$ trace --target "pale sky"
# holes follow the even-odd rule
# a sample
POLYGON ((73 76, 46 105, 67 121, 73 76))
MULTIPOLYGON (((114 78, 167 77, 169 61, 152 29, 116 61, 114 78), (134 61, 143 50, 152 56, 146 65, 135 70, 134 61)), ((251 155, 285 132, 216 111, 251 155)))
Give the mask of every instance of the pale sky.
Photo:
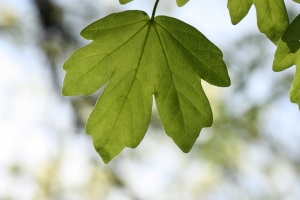
MULTIPOLYGON (((0 37, 0 161, 0 198, 8 189, 7 181, 11 180, 6 173, 5 169, 16 161, 21 162, 27 169, 36 170, 46 162, 49 157, 56 154, 59 148, 59 142, 64 142, 66 158, 61 175, 66 184, 79 184, 86 178, 81 172, 88 169, 87 153, 97 156, 89 137, 85 135, 76 137, 70 132, 74 132, 72 110, 69 104, 61 98, 56 98, 49 74, 40 66, 45 64, 43 60, 36 57, 42 57, 36 48, 20 47, 0 37)), ((162 138, 152 140, 146 135, 143 142, 135 151, 150 149, 155 145, 155 150, 148 152, 142 162, 137 164, 126 159, 126 152, 133 151, 128 149, 124 150, 118 161, 122 162, 124 167, 120 167, 120 171, 134 181, 127 184, 141 197, 148 198, 152 195, 163 193, 168 189, 168 183, 175 181, 170 177, 178 176, 181 181, 188 177, 187 188, 200 181, 193 176, 201 170, 202 184, 208 184, 212 177, 204 177, 217 172, 200 159, 192 163, 182 166, 189 157, 188 153, 184 154, 174 145, 172 140, 166 136, 162 138), (177 174, 183 166, 188 170, 187 174, 177 174)), ((176 7, 175 0, 171 0, 173 11, 165 14, 160 7, 166 8, 170 0, 161 0, 156 15, 170 15, 194 26, 222 50, 227 48, 232 42, 246 33, 257 32, 255 13, 253 8, 243 21, 237 27, 231 24, 225 0, 192 0, 185 6, 181 8, 176 7)), ((289 127, 295 127, 293 131, 282 132, 279 138, 285 139, 293 148, 297 148, 300 140, 299 134, 300 130, 299 124, 300 116, 297 107, 293 104, 285 102, 269 110, 274 117, 273 128, 284 130, 289 127), (285 118, 292 119, 285 123, 285 118)), ((154 1, 142 0, 136 0, 124 6, 118 4, 118 0, 101 0, 107 5, 117 5, 120 10, 135 9, 145 10, 150 16, 154 1)), ((13 9, 17 8, 19 16, 24 12, 28 12, 29 7, 26 0, 11 1, 7 0, 0 0, 1 5, 10 5, 13 9)), ((15 199, 29 199, 34 191, 20 183, 15 185, 19 192, 15 199)), ((251 184, 258 183, 270 190, 259 173, 247 168, 253 175, 245 187, 253 188, 251 184), (253 182, 250 180, 258 180, 253 182)), ((248 153, 252 155, 257 155, 261 153, 250 149, 248 153)), ((109 198, 116 199, 118 191, 109 198)), ((285 176, 292 179, 293 173, 285 176)), ((70 0, 66 0, 59 3, 73 2, 70 0)))

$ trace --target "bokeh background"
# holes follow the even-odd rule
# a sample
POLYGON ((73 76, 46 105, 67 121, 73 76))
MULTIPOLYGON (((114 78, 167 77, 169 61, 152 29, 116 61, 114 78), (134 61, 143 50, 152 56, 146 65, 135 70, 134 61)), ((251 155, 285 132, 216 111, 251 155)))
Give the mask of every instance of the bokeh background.
MULTIPOLYGON (((164 132, 157 113, 154 108, 149 129, 142 143, 135 149, 126 148, 116 159, 105 165, 94 149, 90 136, 85 134, 84 126, 100 92, 88 97, 62 97, 61 87, 65 73, 61 66, 74 50, 91 42, 82 39, 79 34, 82 29, 92 22, 111 13, 131 9, 145 10, 150 16, 155 0, 136 0, 126 5, 121 5, 116 0, 0 0, 0 200, 154 200, 187 200, 191 199, 216 200, 300 200, 300 113, 297 105, 289 102, 289 90, 295 71, 295 66, 281 73, 272 72, 272 63, 275 47, 266 37, 257 30, 255 11, 253 7, 245 19, 235 27, 231 24, 225 0, 192 0, 184 7, 178 8, 174 0, 161 0, 156 13, 178 18, 196 27, 221 49, 233 84, 228 88, 219 88, 203 83, 214 113, 214 122, 212 127, 203 129, 191 152, 185 155, 164 132)), ((288 0, 286 2, 291 20, 300 13, 300 5, 288 0)))

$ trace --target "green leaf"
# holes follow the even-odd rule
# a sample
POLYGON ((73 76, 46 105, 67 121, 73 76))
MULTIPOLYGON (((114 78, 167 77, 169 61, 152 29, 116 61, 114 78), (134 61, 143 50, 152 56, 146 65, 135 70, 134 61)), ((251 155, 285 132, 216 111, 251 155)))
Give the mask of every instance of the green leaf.
POLYGON ((189 0, 176 0, 178 6, 181 7, 185 5, 189 0))
POLYGON ((106 164, 127 147, 135 148, 141 142, 148 128, 152 109, 152 97, 154 93, 159 115, 166 132, 184 152, 189 152, 203 127, 209 127, 212 123, 212 112, 206 96, 202 88, 200 78, 212 84, 219 86, 230 86, 230 81, 226 67, 222 59, 222 52, 203 35, 193 27, 183 22, 173 18, 164 16, 158 16, 152 21, 144 11, 127 11, 119 13, 112 14, 91 24, 83 30, 81 34, 84 38, 95 40, 90 44, 78 50, 65 62, 64 67, 66 74, 62 91, 63 95, 91 95, 107 82, 106 87, 100 96, 87 122, 86 131, 92 137, 95 148, 106 164))
POLYGON ((284 70, 294 65, 296 65, 296 74, 291 88, 290 95, 291 102, 296 103, 300 106, 300 15, 298 15, 289 26, 278 43, 278 46, 275 54, 275 58, 273 64, 273 70, 277 72, 280 71, 284 70))
POLYGON ((126 4, 134 0, 119 0, 120 4, 126 4))
POLYGON ((232 24, 236 24, 240 22, 247 14, 251 7, 254 3, 257 13, 257 23, 259 30, 267 36, 272 42, 276 44, 286 29, 289 23, 288 16, 286 9, 285 4, 283 0, 228 0, 228 4, 227 6, 229 10, 231 18, 232 24))
POLYGON ((292 0, 295 2, 300 3, 300 0, 292 0))

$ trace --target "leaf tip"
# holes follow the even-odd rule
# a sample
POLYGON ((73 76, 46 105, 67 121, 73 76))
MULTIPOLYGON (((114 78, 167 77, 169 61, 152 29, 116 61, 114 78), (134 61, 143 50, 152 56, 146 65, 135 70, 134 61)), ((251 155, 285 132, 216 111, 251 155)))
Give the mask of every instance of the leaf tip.
POLYGON ((173 138, 173 140, 176 144, 181 150, 183 153, 189 153, 191 150, 193 146, 194 145, 197 138, 196 137, 193 141, 181 143, 177 141, 176 142, 173 138))
POLYGON ((108 164, 111 160, 112 159, 104 158, 102 157, 103 162, 106 164, 108 164))
POLYGON ((231 86, 231 80, 229 76, 228 77, 227 79, 226 79, 224 83, 224 87, 228 87, 231 86))
POLYGON ((273 63, 272 70, 275 72, 280 72, 281 71, 277 65, 273 63))
POLYGON ((100 156, 105 164, 107 164, 113 159, 118 155, 116 155, 114 156, 110 154, 108 150, 105 148, 101 148, 98 146, 96 144, 93 137, 92 137, 93 139, 94 147, 97 152, 100 156))
POLYGON ((62 91, 62 95, 65 96, 72 96, 72 94, 70 94, 70 93, 63 84, 62 91))
POLYGON ((300 110, 300 100, 298 96, 298 98, 296 97, 292 97, 292 94, 290 97, 290 102, 293 103, 297 104, 298 106, 299 112, 300 110))
POLYGON ((192 144, 188 144, 180 145, 181 146, 178 145, 182 152, 187 154, 188 153, 190 152, 194 144, 193 142, 192 144))
POLYGON ((299 3, 300 3, 300 0, 293 0, 294 2, 299 3))
POLYGON ((96 149, 96 150, 101 157, 104 163, 107 164, 115 158, 121 153, 119 152, 116 154, 115 154, 111 152, 110 153, 108 149, 104 150, 106 149, 101 149, 101 152, 96 149))
POLYGON ((92 37, 88 28, 87 26, 86 28, 85 28, 80 32, 80 36, 81 36, 86 39, 89 40, 93 39, 92 38, 92 37))
POLYGON ((69 81, 65 81, 67 80, 65 79, 62 87, 62 91, 61 91, 63 96, 73 96, 78 95, 75 88, 69 85, 69 81))
POLYGON ((233 25, 237 25, 241 20, 238 20, 234 18, 231 18, 231 22, 233 25))
POLYGON ((178 7, 182 7, 190 0, 177 0, 176 2, 178 7))
POLYGON ((121 4, 123 5, 128 3, 134 0, 119 0, 120 4, 121 4))
POLYGON ((218 81, 213 83, 213 85, 215 85, 219 87, 229 87, 231 84, 231 80, 228 74, 228 72, 225 77, 223 79, 219 80, 218 81))
POLYGON ((102 159, 105 164, 107 164, 115 157, 111 157, 106 153, 108 152, 103 152, 105 153, 101 152, 101 154, 96 148, 96 150, 102 159))

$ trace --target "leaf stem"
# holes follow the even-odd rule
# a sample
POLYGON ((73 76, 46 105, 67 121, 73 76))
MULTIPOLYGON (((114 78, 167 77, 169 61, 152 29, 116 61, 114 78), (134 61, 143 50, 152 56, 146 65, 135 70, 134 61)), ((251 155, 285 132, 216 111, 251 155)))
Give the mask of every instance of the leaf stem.
POLYGON ((156 2, 154 6, 152 14, 151 21, 154 21, 154 18, 157 6, 159 2, 159 0, 156 0, 156 2))

